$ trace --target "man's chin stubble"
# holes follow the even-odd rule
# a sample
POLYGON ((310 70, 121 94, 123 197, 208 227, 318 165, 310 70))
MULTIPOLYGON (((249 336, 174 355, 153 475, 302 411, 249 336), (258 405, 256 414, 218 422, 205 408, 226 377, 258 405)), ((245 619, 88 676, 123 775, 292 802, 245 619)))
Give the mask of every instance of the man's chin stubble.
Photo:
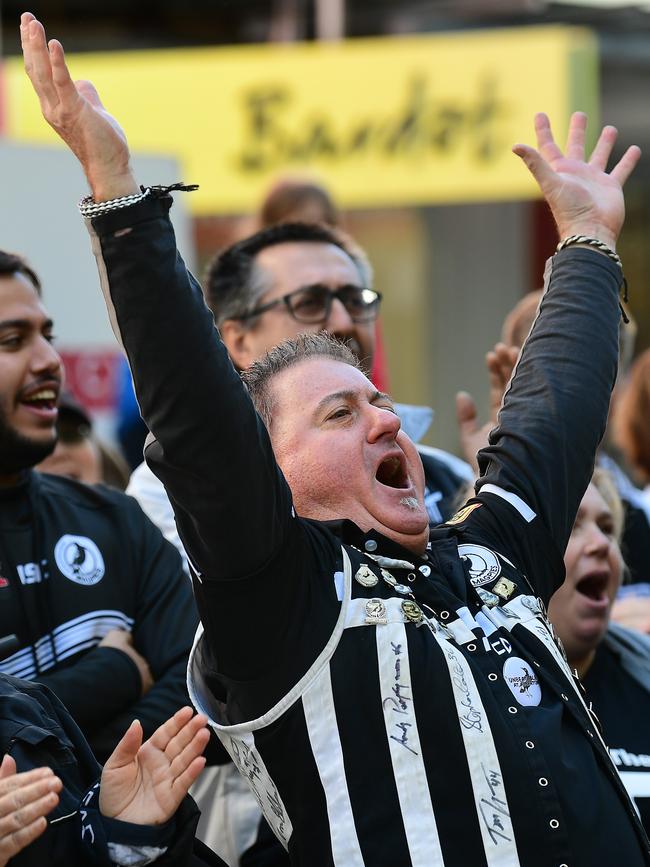
POLYGON ((54 433, 49 440, 33 440, 21 435, 0 420, 0 476, 9 476, 35 466, 51 454, 56 446, 57 438, 54 433))

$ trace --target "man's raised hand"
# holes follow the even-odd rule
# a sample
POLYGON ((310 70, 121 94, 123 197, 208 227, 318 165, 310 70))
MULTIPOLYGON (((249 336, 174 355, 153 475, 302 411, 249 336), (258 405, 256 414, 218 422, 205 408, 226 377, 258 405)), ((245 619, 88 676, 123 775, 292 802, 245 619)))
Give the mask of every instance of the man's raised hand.
POLYGON ((21 15, 20 33, 26 71, 38 97, 43 116, 77 157, 87 178, 96 202, 140 192, 130 167, 130 157, 126 138, 118 123, 106 112, 93 85, 86 81, 73 82, 66 64, 62 44, 55 39, 47 43, 43 25, 30 13, 26 12, 21 15))
POLYGON ((45 767, 17 774, 15 760, 6 754, 0 765, 0 867, 5 867, 9 860, 44 832, 47 826, 45 817, 58 803, 58 794, 62 787, 61 780, 53 774, 52 770, 45 767))
POLYGON ((625 211, 622 187, 638 162, 641 150, 636 146, 629 147, 611 172, 607 173, 606 167, 617 136, 617 130, 611 126, 604 127, 589 160, 585 160, 584 142, 587 119, 585 114, 576 111, 571 118, 566 150, 564 154, 555 142, 548 117, 542 113, 536 115, 535 122, 538 149, 520 144, 513 146, 514 153, 521 157, 536 180, 552 211, 561 239, 573 235, 583 235, 601 240, 613 249, 623 224, 625 211))
POLYGON ((134 721, 104 766, 100 786, 100 811, 105 816, 136 824, 155 825, 164 823, 171 818, 205 765, 202 754, 209 740, 206 716, 194 715, 190 707, 184 707, 157 729, 149 740, 142 744, 142 729, 138 721, 134 721))

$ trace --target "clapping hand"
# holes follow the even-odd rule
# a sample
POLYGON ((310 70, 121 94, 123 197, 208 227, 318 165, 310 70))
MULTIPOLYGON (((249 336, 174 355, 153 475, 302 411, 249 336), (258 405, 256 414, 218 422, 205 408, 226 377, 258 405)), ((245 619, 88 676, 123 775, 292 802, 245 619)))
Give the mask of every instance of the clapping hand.
POLYGON ((16 773, 16 763, 12 757, 5 755, 0 766, 0 867, 5 867, 9 860, 43 833, 47 826, 46 816, 57 806, 62 785, 61 781, 48 767, 38 768, 22 773, 16 773))
POLYGON ((102 815, 135 824, 158 825, 170 820, 206 763, 201 755, 209 740, 206 716, 194 715, 191 707, 184 707, 157 729, 150 739, 142 743, 142 728, 138 720, 134 721, 105 764, 101 777, 99 806, 102 815))

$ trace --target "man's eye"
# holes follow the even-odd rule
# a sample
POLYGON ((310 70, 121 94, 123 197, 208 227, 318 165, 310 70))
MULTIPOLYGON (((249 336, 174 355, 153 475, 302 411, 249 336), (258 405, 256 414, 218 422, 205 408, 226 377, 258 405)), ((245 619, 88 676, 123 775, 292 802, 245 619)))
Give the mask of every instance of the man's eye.
POLYGON ((22 341, 22 337, 19 335, 9 335, 0 339, 0 344, 3 348, 12 349, 17 348, 21 345, 22 341))
POLYGON ((351 414, 349 408, 342 408, 337 410, 329 416, 330 420, 336 419, 343 418, 351 414))
POLYGON ((304 296, 294 301, 293 306, 295 310, 305 311, 322 309, 323 305, 322 297, 304 296))
POLYGON ((44 339, 50 343, 54 343, 55 342, 57 338, 55 334, 49 333, 47 333, 43 335, 44 339))

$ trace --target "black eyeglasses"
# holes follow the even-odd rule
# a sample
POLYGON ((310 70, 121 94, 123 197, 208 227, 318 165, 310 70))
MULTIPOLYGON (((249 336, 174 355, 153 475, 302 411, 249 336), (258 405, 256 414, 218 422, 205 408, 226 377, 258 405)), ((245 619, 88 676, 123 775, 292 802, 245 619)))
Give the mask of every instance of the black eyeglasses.
POLYGON ((302 288, 262 305, 249 312, 233 318, 243 320, 252 318, 281 304, 285 305, 289 313, 296 321, 308 324, 324 324, 330 315, 334 298, 338 299, 343 305, 353 321, 358 323, 372 321, 377 317, 382 296, 374 290, 353 285, 345 285, 335 290, 331 290, 326 286, 318 284, 302 288))

